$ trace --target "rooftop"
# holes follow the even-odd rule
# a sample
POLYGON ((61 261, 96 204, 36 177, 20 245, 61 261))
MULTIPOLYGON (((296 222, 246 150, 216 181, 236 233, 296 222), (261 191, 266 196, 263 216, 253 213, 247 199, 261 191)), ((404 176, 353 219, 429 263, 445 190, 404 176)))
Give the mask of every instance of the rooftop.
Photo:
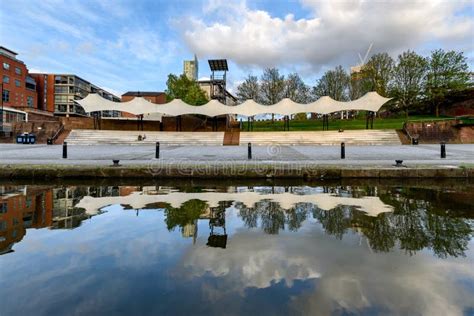
POLYGON ((143 91, 129 91, 122 95, 123 96, 159 96, 165 94, 164 92, 153 92, 147 91, 149 92, 143 91))

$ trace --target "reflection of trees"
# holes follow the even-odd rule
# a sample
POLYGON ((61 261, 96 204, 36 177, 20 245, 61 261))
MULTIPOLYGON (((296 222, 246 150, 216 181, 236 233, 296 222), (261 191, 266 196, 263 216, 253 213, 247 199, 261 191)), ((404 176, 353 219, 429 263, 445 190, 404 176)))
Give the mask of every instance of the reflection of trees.
POLYGON ((260 221, 260 226, 267 234, 278 234, 280 230, 284 230, 286 225, 289 230, 294 231, 298 230, 301 226, 303 221, 306 219, 308 211, 304 205, 298 205, 290 210, 285 210, 276 202, 267 200, 263 200, 256 203, 253 208, 248 208, 241 203, 236 203, 236 208, 240 210, 239 214, 245 225, 250 228, 254 228, 257 227, 260 221))
POLYGON ((313 217, 317 219, 328 234, 333 235, 340 239, 341 239, 347 228, 350 227, 350 216, 347 216, 348 212, 346 212, 346 206, 339 206, 329 211, 325 211, 317 208, 313 211, 313 217))
POLYGON ((198 219, 202 213, 204 213, 208 207, 206 202, 199 200, 194 199, 185 202, 178 208, 174 208, 170 206, 165 208, 165 213, 166 217, 165 221, 168 230, 172 230, 176 227, 182 228, 188 224, 194 223, 194 221, 198 219))
MULTIPOLYGON (((297 231, 310 213, 318 221, 326 233, 341 239, 349 230, 356 231, 364 235, 373 251, 382 252, 387 252, 397 246, 411 255, 425 248, 430 248, 438 257, 457 256, 463 256, 468 247, 472 232, 472 225, 465 217, 454 217, 455 213, 445 209, 445 204, 439 207, 436 198, 436 192, 425 192, 421 196, 415 191, 396 189, 395 192, 385 192, 379 195, 383 202, 394 207, 394 213, 382 213, 376 217, 372 217, 352 206, 339 206, 330 210, 323 210, 309 203, 299 203, 294 208, 287 210, 282 209, 276 202, 266 200, 256 203, 253 208, 248 208, 241 203, 236 203, 236 207, 240 210, 240 215, 245 225, 250 228, 261 227, 263 231, 269 234, 278 234, 280 230, 287 229, 293 231, 297 231)), ((363 194, 377 195, 374 189, 357 190, 357 195, 365 196, 363 194)))

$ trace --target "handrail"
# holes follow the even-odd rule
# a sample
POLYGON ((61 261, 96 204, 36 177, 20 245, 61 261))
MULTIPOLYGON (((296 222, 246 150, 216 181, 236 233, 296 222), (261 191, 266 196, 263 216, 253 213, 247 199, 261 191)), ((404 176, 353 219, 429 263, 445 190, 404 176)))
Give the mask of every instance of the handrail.
POLYGON ((56 131, 54 135, 50 138, 52 142, 53 144, 59 136, 60 134, 64 129, 64 125, 62 123, 60 127, 57 131, 56 131))
POLYGON ((413 144, 413 139, 415 139, 415 137, 411 135, 408 129, 407 128, 407 123, 406 121, 403 125, 403 129, 409 138, 410 140, 410 144, 413 144))

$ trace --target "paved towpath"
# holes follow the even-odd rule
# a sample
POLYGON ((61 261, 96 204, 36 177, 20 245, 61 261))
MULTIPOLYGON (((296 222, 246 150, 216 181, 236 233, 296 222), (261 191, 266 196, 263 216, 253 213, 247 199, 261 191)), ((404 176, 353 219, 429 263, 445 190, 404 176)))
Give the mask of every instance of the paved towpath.
MULTIPOLYGON (((340 146, 253 146, 252 151, 253 161, 284 163, 316 163, 324 165, 371 165, 386 166, 393 165, 395 159, 404 159, 404 164, 425 165, 447 165, 451 166, 474 165, 474 144, 446 144, 447 155, 446 159, 440 159, 440 145, 396 146, 346 146, 346 159, 340 159, 340 146)), ((47 164, 111 165, 112 159, 119 159, 121 165, 134 164, 148 164, 153 163, 155 154, 155 146, 131 146, 113 145, 91 146, 68 146, 68 159, 62 159, 62 145, 34 145, 0 144, 0 164, 47 164)), ((223 164, 247 161, 247 146, 207 146, 203 147, 191 146, 166 146, 162 145, 160 151, 160 163, 167 163, 186 162, 201 164, 223 164)))

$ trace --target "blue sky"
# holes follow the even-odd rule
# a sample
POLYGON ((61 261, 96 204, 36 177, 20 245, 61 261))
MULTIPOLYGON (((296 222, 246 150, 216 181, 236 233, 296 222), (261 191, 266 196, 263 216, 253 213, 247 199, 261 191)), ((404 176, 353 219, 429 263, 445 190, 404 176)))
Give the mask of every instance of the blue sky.
POLYGON ((249 74, 259 75, 265 67, 278 67, 285 73, 296 71, 302 75, 307 84, 313 85, 322 72, 339 64, 347 69, 359 63, 358 53, 363 55, 372 42, 372 53, 386 51, 394 57, 404 50, 411 49, 425 55, 435 48, 453 49, 464 51, 472 68, 474 57, 473 1, 433 1, 423 0, 373 1, 343 0, 339 1, 297 0, 284 1, 272 0, 242 1, 218 0, 196 1, 188 0, 170 1, 96 0, 70 1, 52 0, 33 1, 21 0, 0 0, 0 44, 19 53, 19 57, 33 72, 74 73, 112 92, 121 93, 129 90, 160 91, 165 89, 167 74, 182 73, 182 60, 191 59, 195 52, 200 60, 200 77, 209 77, 207 58, 228 58, 230 62, 229 85, 232 90, 249 74))

